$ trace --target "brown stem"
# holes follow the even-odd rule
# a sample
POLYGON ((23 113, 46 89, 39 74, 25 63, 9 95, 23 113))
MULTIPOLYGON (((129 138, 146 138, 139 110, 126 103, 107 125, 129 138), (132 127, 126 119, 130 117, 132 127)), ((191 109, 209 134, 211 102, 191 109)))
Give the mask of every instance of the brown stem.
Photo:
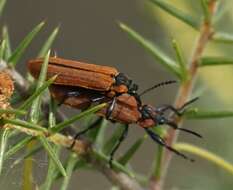
MULTIPOLYGON (((189 100, 189 96, 191 95, 193 87, 195 83, 197 73, 198 69, 198 64, 206 46, 208 42, 211 38, 213 35, 213 31, 212 27, 211 18, 215 12, 216 6, 216 0, 210 0, 209 3, 208 10, 209 8, 210 19, 208 20, 203 21, 203 22, 200 28, 200 33, 197 39, 197 41, 192 55, 190 61, 188 68, 188 72, 189 76, 188 80, 182 83, 178 91, 177 100, 176 98, 175 105, 177 107, 181 107, 186 102, 189 100)), ((153 189, 154 190, 158 190, 163 189, 164 180, 173 155, 171 152, 166 150, 164 156, 163 163, 162 161, 163 167, 163 173, 160 179, 156 179, 156 184, 153 180, 150 182, 155 184, 153 189)), ((167 138, 166 139, 166 143, 170 146, 171 146, 176 142, 179 132, 171 129, 168 132, 167 138)), ((179 126, 182 125, 182 117, 181 119, 180 117, 175 119, 175 121, 179 126)))
POLYGON ((90 156, 92 155, 88 155, 87 159, 95 168, 103 173, 107 179, 109 179, 111 182, 122 190, 143 190, 143 188, 134 180, 125 174, 123 173, 119 173, 112 171, 114 170, 109 169, 109 167, 105 164, 104 163, 99 161, 100 160, 92 159, 94 158, 90 156))

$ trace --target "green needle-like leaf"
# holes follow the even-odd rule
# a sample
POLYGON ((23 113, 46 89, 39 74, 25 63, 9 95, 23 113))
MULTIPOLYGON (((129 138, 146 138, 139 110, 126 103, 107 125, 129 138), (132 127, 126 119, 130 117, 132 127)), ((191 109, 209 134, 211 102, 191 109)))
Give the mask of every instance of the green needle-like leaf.
MULTIPOLYGON (((54 177, 55 174, 57 173, 61 175, 62 176, 58 169, 57 168, 55 164, 55 162, 53 162, 52 158, 50 158, 49 163, 46 179, 41 189, 46 190, 50 190, 54 181, 55 178, 54 177)), ((57 156, 59 155, 61 149, 60 148, 60 147, 55 145, 54 150, 57 156)))
POLYGON ((0 59, 3 60, 4 58, 4 54, 6 46, 6 42, 3 38, 3 40, 0 46, 0 59))
POLYGON ((156 159, 154 161, 152 167, 152 169, 153 167, 151 176, 159 179, 161 177, 162 171, 162 164, 164 152, 164 148, 162 146, 158 146, 158 149, 155 156, 156 159))
POLYGON ((28 136, 29 137, 25 137, 25 138, 18 141, 18 142, 11 146, 11 148, 5 153, 4 158, 5 160, 9 158, 19 151, 20 150, 24 148, 29 142, 31 142, 32 139, 34 139, 34 137, 28 136))
POLYGON ((221 32, 217 32, 213 35, 212 40, 215 42, 228 44, 232 44, 233 42, 233 34, 230 34, 221 32))
POLYGON ((222 118, 233 117, 233 110, 221 110, 217 111, 209 110, 201 110, 197 108, 192 108, 194 109, 190 109, 186 112, 185 113, 185 117, 187 117, 189 119, 217 119, 222 118))
POLYGON ((10 41, 8 31, 7 26, 3 26, 2 37, 3 40, 5 40, 6 44, 4 55, 3 60, 9 60, 10 57, 12 53, 11 50, 10 41))
MULTIPOLYGON (((45 82, 47 75, 47 69, 50 53, 50 51, 48 51, 44 59, 44 61, 41 67, 40 74, 37 82, 36 91, 38 91, 38 89, 42 87, 45 82)), ((33 102, 31 107, 30 118, 33 123, 37 123, 39 119, 40 113, 41 102, 41 98, 39 95, 33 102)))
POLYGON ((0 116, 3 114, 8 114, 21 115, 25 115, 28 113, 26 111, 15 109, 0 109, 0 116))
POLYGON ((176 40, 172 40, 172 44, 176 54, 177 60, 178 64, 179 63, 182 79, 182 81, 185 81, 186 80, 188 76, 188 72, 185 64, 184 59, 182 55, 180 46, 179 45, 176 40))
POLYGON ((194 18, 190 15, 183 12, 183 11, 176 8, 168 3, 166 2, 168 1, 160 0, 149 0, 153 3, 162 9, 178 19, 179 20, 194 28, 198 30, 200 24, 198 20, 194 18))
POLYGON ((1 132, 1 139, 0 144, 1 142, 0 147, 0 174, 2 173, 3 163, 5 155, 5 152, 7 145, 8 136, 10 132, 10 130, 6 128, 7 129, 2 129, 1 132))
POLYGON ((177 64, 166 55, 157 47, 138 33, 126 25, 122 23, 120 23, 120 25, 121 29, 125 31, 131 38, 137 42, 146 50, 150 53, 160 62, 157 63, 159 63, 170 71, 174 74, 179 78, 181 78, 181 75, 180 70, 177 64))
POLYGON ((126 152, 118 161, 120 164, 125 165, 126 165, 135 154, 140 147, 143 143, 147 137, 147 135, 146 135, 143 137, 138 139, 126 152))
POLYGON ((95 144, 96 144, 99 150, 102 150, 104 144, 105 134, 107 127, 108 121, 105 119, 103 119, 101 123, 100 127, 98 131, 98 133, 95 140, 95 144))
MULTIPOLYGON (((154 178, 158 178, 158 180, 161 176, 162 172, 162 168, 164 151, 164 147, 163 147, 159 145, 158 144, 158 148, 156 152, 155 153, 155 157, 152 164, 151 177, 154 178)), ((157 134, 163 139, 164 139, 164 138, 167 134, 167 130, 165 128, 161 127, 155 127, 151 129, 157 134)))
MULTIPOLYGON (((87 163, 85 159, 83 159, 80 157, 76 157, 76 161, 75 165, 73 169, 73 173, 75 170, 86 168, 90 169, 90 167, 87 163)), ((56 178, 56 180, 62 177, 62 175, 58 172, 56 171, 53 176, 55 181, 56 178)), ((67 168, 69 156, 68 158, 65 162, 65 168, 67 168)), ((68 176, 68 173, 67 174, 68 176)))
POLYGON ((63 182, 61 186, 61 190, 67 190, 68 188, 69 182, 71 178, 73 171, 77 161, 77 154, 73 153, 70 153, 66 169, 67 176, 65 178, 64 176, 63 182))
POLYGON ((39 136, 40 141, 44 147, 47 151, 50 157, 54 162, 57 167, 60 171, 61 173, 64 177, 66 176, 66 172, 62 164, 57 156, 57 155, 53 148, 48 142, 46 138, 41 136, 40 138, 39 136))
POLYGON ((199 63, 199 66, 211 66, 226 65, 232 65, 233 63, 233 57, 203 57, 199 63))
POLYGON ((202 10, 203 8, 204 18, 207 23, 210 19, 210 15, 209 11, 208 4, 207 0, 201 0, 202 10))
MULTIPOLYGON (((48 152, 49 158, 53 160, 54 163, 57 167, 63 176, 66 176, 66 174, 65 170, 62 165, 56 153, 55 148, 52 147, 44 136, 40 136, 39 139, 42 144, 47 152, 48 152)), ((47 70, 48 62, 50 54, 50 52, 49 50, 45 57, 43 64, 41 68, 40 74, 38 80, 36 90, 37 91, 42 87, 47 76, 47 70)), ((33 102, 31 107, 30 118, 31 122, 33 123, 37 123, 39 119, 41 101, 40 97, 37 97, 33 102)))
POLYGON ((32 123, 22 120, 18 119, 10 119, 4 118, 1 120, 4 124, 8 124, 6 123, 10 124, 17 125, 17 126, 29 129, 38 130, 36 131, 46 132, 44 133, 48 132, 46 128, 42 127, 39 125, 32 123))
POLYGON ((28 108, 36 98, 42 94, 53 82, 56 78, 58 76, 53 76, 55 77, 50 78, 48 81, 44 82, 44 84, 37 90, 25 101, 23 103, 18 109, 20 110, 24 110, 28 108))
POLYGON ((103 104, 98 105, 87 110, 82 112, 77 115, 70 118, 66 120, 65 121, 58 124, 52 128, 52 132, 58 132, 62 130, 66 127, 67 127, 71 124, 84 117, 90 114, 94 113, 98 111, 106 106, 106 103, 101 103, 103 104))
MULTIPOLYGON (((54 181, 55 178, 54 177, 55 174, 57 173, 61 174, 60 173, 52 159, 51 157, 49 160, 49 164, 46 179, 42 187, 43 190, 50 190, 54 181)), ((56 106, 54 100, 55 99, 51 99, 49 106, 49 127, 50 129, 56 125, 56 117, 55 119, 56 106)), ((54 152, 55 152, 57 156, 58 158, 61 150, 61 147, 57 145, 54 144, 53 147, 54 152)))
POLYGON ((45 23, 43 22, 42 22, 39 24, 26 36, 15 50, 10 57, 7 62, 12 66, 14 67, 23 55, 24 52, 34 38, 39 32, 41 30, 45 23))
POLYGON ((3 10, 6 3, 6 0, 0 0, 0 15, 2 15, 3 10))
POLYGON ((174 146, 175 149, 179 151, 185 151, 194 154, 207 160, 215 164, 226 171, 233 175, 233 164, 232 164, 228 162, 222 158, 216 155, 215 154, 203 149, 190 144, 182 143, 176 143, 174 146))
POLYGON ((56 27, 49 37, 44 44, 40 51, 38 55, 38 57, 44 57, 48 51, 51 47, 59 31, 59 27, 56 27))

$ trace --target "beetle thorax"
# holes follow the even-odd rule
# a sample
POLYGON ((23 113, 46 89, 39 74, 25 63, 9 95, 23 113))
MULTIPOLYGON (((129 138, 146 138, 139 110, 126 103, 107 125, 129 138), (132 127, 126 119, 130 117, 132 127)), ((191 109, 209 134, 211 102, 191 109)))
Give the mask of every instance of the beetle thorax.
POLYGON ((136 94, 136 93, 138 89, 138 85, 134 83, 133 82, 132 80, 127 77, 124 73, 119 73, 115 78, 115 84, 116 86, 120 86, 122 85, 126 86, 128 91, 126 92, 132 95, 136 94))

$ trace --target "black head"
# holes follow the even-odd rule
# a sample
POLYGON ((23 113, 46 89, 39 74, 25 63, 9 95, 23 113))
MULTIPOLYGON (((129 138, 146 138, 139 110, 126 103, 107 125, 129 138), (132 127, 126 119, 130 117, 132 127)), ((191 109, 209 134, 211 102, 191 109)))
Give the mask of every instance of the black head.
POLYGON ((153 120, 154 121, 154 125, 161 125, 169 123, 166 121, 168 121, 164 115, 163 112, 157 112, 157 110, 153 107, 149 105, 143 105, 140 110, 141 115, 142 119, 142 120, 149 119, 153 120))
POLYGON ((176 123, 172 120, 165 116, 165 113, 159 109, 156 109, 149 105, 145 105, 141 106, 140 110, 139 110, 141 114, 142 120, 149 119, 153 120, 154 121, 154 125, 166 125, 176 130, 179 130, 184 131, 191 134, 201 138, 202 136, 199 134, 195 132, 188 129, 178 127, 176 123))

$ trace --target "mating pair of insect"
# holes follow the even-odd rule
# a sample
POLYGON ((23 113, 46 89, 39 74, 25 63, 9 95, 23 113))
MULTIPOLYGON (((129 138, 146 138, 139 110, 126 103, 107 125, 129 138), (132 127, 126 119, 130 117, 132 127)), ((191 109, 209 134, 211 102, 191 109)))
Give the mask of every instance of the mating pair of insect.
MULTIPOLYGON (((178 127, 174 121, 166 116, 166 112, 169 111, 178 116, 182 116, 185 110, 185 107, 196 100, 197 98, 191 100, 186 103, 180 108, 176 108, 171 105, 164 105, 156 108, 150 105, 143 104, 141 100, 142 95, 158 87, 169 84, 175 83, 177 81, 168 81, 157 84, 139 94, 138 91, 138 85, 136 84, 124 74, 119 72, 114 67, 103 66, 75 61, 54 57, 50 57, 47 72, 47 78, 58 75, 50 89, 51 94, 58 102, 83 110, 93 105, 106 102, 108 106, 97 112, 98 115, 102 116, 111 121, 116 121, 124 124, 125 127, 115 146, 110 154, 109 164, 112 166, 113 157, 120 144, 125 138, 127 135, 129 123, 130 124, 136 123, 145 130, 152 140, 180 156, 186 159, 192 160, 167 144, 159 135, 150 128, 165 124, 175 129, 181 130, 192 134, 198 137, 202 137, 197 133, 190 130, 178 127)), ((28 67, 31 74, 36 78, 38 77, 40 72, 43 61, 43 59, 36 59, 28 61, 28 67)), ((77 134, 74 139, 78 138, 89 130, 99 125, 99 119, 87 128, 77 134)))

